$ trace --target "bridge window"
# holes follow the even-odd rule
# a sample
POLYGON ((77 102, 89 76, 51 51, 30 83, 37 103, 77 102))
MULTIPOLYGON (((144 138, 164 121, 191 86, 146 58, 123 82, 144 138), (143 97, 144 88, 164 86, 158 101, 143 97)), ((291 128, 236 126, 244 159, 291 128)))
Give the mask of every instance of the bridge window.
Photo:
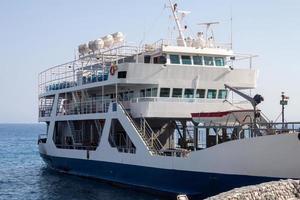
POLYGON ((224 58, 222 57, 215 57, 215 65, 218 66, 224 66, 225 65, 224 58))
POLYGON ((194 98, 194 89, 185 89, 184 94, 184 98, 194 98))
POLYGON ((128 100, 132 99, 134 96, 134 91, 129 91, 128 96, 128 100))
POLYGON ((146 89, 146 97, 151 97, 151 88, 147 88, 149 89, 146 89))
POLYGON ((147 55, 145 56, 144 57, 144 63, 150 63, 151 59, 151 56, 147 55))
POLYGON ((171 64, 180 64, 180 62, 179 55, 177 55, 171 54, 170 56, 170 60, 171 64))
POLYGON ((196 92, 196 98, 205 98, 205 89, 197 89, 196 92))
POLYGON ((157 97, 157 88, 152 88, 151 93, 152 98, 153 97, 157 97))
POLYGON ((219 90, 218 97, 218 99, 226 99, 227 97, 227 92, 229 91, 225 90, 219 90))
POLYGON ((141 89, 143 90, 140 90, 140 97, 145 97, 145 89, 141 89))
POLYGON ((205 65, 209 66, 213 66, 214 65, 213 58, 213 57, 204 56, 204 61, 205 65))
POLYGON ((202 58, 204 57, 200 56, 193 56, 193 61, 194 65, 203 65, 203 63, 202 58))
POLYGON ((209 89, 207 93, 207 98, 210 99, 215 99, 217 94, 217 90, 211 89, 209 89))
POLYGON ((182 96, 182 89, 180 88, 173 88, 173 90, 172 97, 179 98, 183 97, 182 96))
POLYGON ((182 62, 182 64, 191 65, 192 64, 191 59, 191 58, 192 57, 183 55, 181 56, 182 62))
POLYGON ((156 64, 166 64, 166 60, 167 61, 165 56, 158 56, 153 58, 153 63, 156 64))
POLYGON ((160 97, 170 97, 170 88, 160 88, 160 97))

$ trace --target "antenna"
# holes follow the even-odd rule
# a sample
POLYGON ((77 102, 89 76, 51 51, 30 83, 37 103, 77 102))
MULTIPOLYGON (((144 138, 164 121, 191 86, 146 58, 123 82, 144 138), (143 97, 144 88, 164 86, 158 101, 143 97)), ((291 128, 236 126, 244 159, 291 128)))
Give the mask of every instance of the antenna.
MULTIPOLYGON (((198 25, 202 26, 201 25, 207 26, 206 27, 206 37, 205 35, 206 38, 206 42, 208 39, 208 32, 212 24, 213 25, 219 24, 219 22, 207 22, 205 23, 199 23, 198 25)), ((212 36, 214 37, 213 31, 211 28, 212 36)))
POLYGON ((178 29, 179 34, 179 38, 182 42, 183 46, 186 47, 186 43, 185 39, 181 26, 179 19, 177 15, 177 6, 176 2, 174 5, 171 0, 169 0, 171 10, 175 21, 178 29))

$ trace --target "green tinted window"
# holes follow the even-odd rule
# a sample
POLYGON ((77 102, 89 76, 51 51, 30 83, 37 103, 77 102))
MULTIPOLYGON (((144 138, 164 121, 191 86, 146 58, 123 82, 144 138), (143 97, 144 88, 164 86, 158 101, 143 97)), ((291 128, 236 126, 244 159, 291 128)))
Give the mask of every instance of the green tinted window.
POLYGON ((145 89, 141 89, 143 90, 140 90, 140 97, 145 97, 145 89))
POLYGON ((218 99, 226 99, 227 97, 227 90, 219 90, 218 97, 218 99))
POLYGON ((193 61, 194 65, 203 65, 202 56, 193 56, 193 61))
POLYGON ((179 55, 170 55, 170 60, 171 64, 180 64, 180 62, 179 55))
POLYGON ((210 99, 215 99, 217 94, 217 90, 209 89, 207 92, 207 98, 210 99))
POLYGON ((192 64, 191 59, 191 57, 189 56, 183 56, 185 55, 181 56, 182 61, 182 65, 183 64, 191 65, 192 64))
POLYGON ((213 58, 213 57, 204 56, 204 61, 205 65, 212 66, 214 65, 213 58))
POLYGON ((205 89, 197 89, 196 92, 196 98, 205 98, 205 89))
POLYGON ((153 97, 157 97, 157 88, 152 88, 151 95, 153 97))
POLYGON ((170 97, 170 88, 160 88, 160 97, 170 97))
POLYGON ((194 89, 185 89, 184 94, 184 98, 194 98, 194 89))
POLYGON ((172 98, 173 97, 182 97, 182 89, 180 88, 173 88, 172 98))
POLYGON ((146 89, 146 97, 151 97, 151 88, 147 88, 149 89, 146 89))
POLYGON ((215 57, 215 65, 218 66, 224 66, 225 65, 224 58, 222 57, 215 57))

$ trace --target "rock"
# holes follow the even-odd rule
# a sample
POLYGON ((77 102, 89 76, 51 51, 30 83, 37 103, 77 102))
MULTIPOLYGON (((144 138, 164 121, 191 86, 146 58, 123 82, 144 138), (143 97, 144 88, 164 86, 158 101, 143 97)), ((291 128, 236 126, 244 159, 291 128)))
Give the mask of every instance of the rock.
POLYGON ((286 180, 274 181, 260 184, 258 185, 242 187, 243 188, 237 188, 227 192, 222 193, 213 197, 208 198, 205 200, 300 200, 300 180, 296 180, 288 179, 286 180))

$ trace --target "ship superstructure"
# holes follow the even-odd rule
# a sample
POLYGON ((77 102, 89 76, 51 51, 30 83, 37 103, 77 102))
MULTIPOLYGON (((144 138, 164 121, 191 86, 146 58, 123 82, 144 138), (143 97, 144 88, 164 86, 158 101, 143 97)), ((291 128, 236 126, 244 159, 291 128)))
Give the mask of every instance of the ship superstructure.
MULTIPOLYGON (((199 194, 203 196, 246 184, 257 183, 267 179, 282 178, 300 178, 297 168, 300 164, 298 160, 287 157, 286 145, 297 152, 300 150, 296 134, 278 134, 277 128, 267 126, 267 119, 260 114, 259 110, 253 110, 252 102, 230 100, 227 85, 238 90, 254 89, 256 86, 257 70, 251 67, 253 56, 238 55, 233 52, 230 45, 216 44, 214 37, 199 32, 196 38, 185 37, 179 18, 181 12, 177 10, 177 4, 170 3, 170 7, 178 28, 179 36, 176 40, 160 40, 154 43, 141 46, 128 45, 125 41, 122 33, 118 32, 79 46, 79 59, 42 71, 39 76, 39 121, 47 123, 47 134, 39 137, 39 152, 50 167, 72 174, 81 175, 138 187, 170 193, 199 194), (251 66, 237 67, 234 63, 242 59, 248 59, 251 66), (288 172, 281 167, 288 167, 288 172), (286 162, 292 165, 285 166, 286 162)), ((209 29, 212 23, 207 23, 209 29)))

